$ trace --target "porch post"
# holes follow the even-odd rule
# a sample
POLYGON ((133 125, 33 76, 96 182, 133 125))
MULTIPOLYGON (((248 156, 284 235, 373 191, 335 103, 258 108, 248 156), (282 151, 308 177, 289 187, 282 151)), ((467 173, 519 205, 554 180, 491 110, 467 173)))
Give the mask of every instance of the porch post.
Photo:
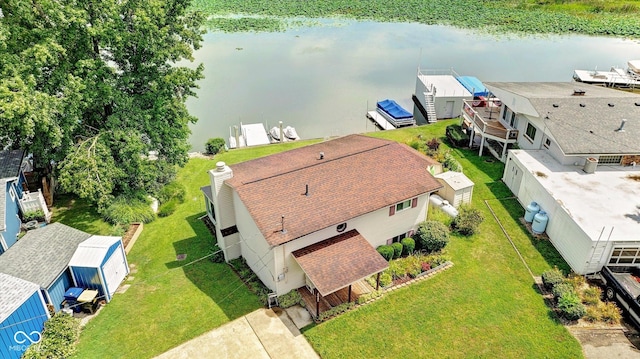
POLYGON ((382 273, 378 272, 377 274, 376 281, 376 290, 379 290, 380 282, 380 274, 382 273))
POLYGON ((348 302, 351 302, 351 300, 352 286, 350 283, 349 287, 348 296, 348 302))
POLYGON ((507 151, 507 148, 508 144, 509 143, 505 142, 503 148, 502 155, 500 161, 504 161, 505 159, 505 155, 507 151))
POLYGON ((481 142, 479 151, 479 155, 481 158, 482 154, 483 148, 485 140, 485 138, 483 134, 481 137, 481 142))
POLYGON ((319 291, 315 288, 314 287, 314 291, 316 295, 316 317, 319 318, 319 311, 320 295, 319 291))

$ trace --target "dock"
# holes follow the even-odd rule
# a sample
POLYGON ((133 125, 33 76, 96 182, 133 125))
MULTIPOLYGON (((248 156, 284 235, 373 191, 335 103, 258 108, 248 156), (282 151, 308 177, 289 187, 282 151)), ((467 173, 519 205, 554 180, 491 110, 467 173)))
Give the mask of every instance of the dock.
POLYGON ((230 129, 229 143, 228 148, 234 148, 254 146, 270 144, 271 142, 268 134, 263 124, 262 123, 248 124, 244 124, 240 123, 240 132, 238 133, 237 126, 233 126, 234 130, 230 129))
POLYGON ((368 111, 367 113, 367 117, 373 121, 383 130, 391 130, 396 128, 379 113, 376 111, 368 111))
POLYGON ((640 77, 633 76, 623 69, 612 67, 610 71, 584 70, 574 70, 574 75, 573 77, 575 81, 590 84, 600 85, 612 87, 640 87, 640 77))

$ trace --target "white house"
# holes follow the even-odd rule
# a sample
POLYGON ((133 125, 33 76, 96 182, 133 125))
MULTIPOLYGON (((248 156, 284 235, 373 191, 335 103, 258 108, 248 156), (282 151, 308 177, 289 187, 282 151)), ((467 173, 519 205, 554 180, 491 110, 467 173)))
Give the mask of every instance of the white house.
POLYGON ((551 242, 575 272, 581 274, 598 272, 604 265, 640 265, 640 167, 636 166, 640 157, 640 96, 631 93, 589 85, 570 83, 490 83, 486 86, 502 100, 501 118, 519 131, 518 140, 520 150, 511 150, 505 157, 503 180, 524 206, 535 200, 548 215, 546 230, 551 242))
POLYGON ((405 145, 390 141, 359 135, 351 135, 229 166, 220 161, 210 172, 211 185, 201 188, 205 196, 208 216, 214 224, 218 243, 227 261, 242 256, 266 286, 279 295, 305 286, 316 295, 326 296, 385 269, 389 264, 373 249, 378 246, 394 242, 411 235, 419 223, 426 219, 429 195, 443 186, 428 171, 438 163, 405 145))

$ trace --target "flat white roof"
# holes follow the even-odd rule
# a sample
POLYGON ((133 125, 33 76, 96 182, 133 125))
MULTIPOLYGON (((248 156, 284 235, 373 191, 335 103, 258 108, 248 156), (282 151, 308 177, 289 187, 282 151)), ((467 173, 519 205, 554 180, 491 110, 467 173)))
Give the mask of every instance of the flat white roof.
POLYGON ((428 89, 432 84, 436 89, 436 97, 459 97, 472 98, 472 94, 463 86, 456 79, 453 75, 431 75, 419 74, 418 77, 425 85, 428 89))
POLYGON ((582 166, 564 166, 559 163, 545 151, 531 151, 518 150, 509 152, 515 157, 526 167, 554 198, 557 202, 561 204, 579 226, 596 242, 603 228, 606 227, 602 237, 606 241, 611 231, 610 241, 640 241, 640 166, 612 166, 599 164, 594 174, 588 174, 584 172, 582 166))

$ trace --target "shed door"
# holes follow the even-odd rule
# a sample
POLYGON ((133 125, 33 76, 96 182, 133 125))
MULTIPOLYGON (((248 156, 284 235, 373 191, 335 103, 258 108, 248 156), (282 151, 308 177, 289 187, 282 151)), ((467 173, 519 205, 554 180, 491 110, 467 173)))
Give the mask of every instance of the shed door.
POLYGON ((121 246, 117 250, 113 252, 110 258, 108 259, 103 268, 105 280, 107 285, 110 297, 115 293, 115 292, 124 279, 127 274, 127 267, 123 252, 121 246))
POLYGON ((444 118, 453 118, 454 101, 446 101, 445 108, 444 118))

